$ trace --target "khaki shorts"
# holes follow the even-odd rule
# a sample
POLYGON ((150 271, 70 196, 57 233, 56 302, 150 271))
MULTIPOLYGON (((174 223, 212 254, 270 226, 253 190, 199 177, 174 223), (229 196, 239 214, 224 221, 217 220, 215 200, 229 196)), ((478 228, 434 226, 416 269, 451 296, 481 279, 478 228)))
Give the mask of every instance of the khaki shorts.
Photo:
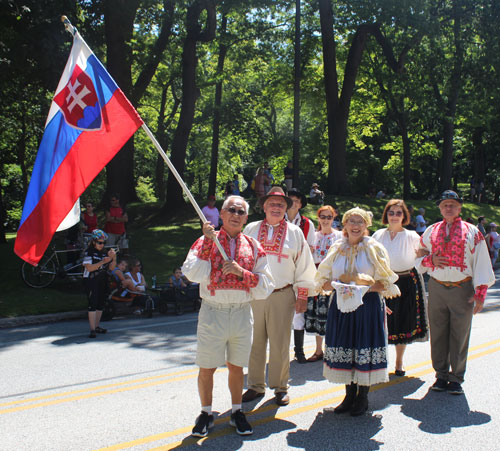
POLYGON ((198 319, 197 334, 197 351, 195 364, 202 368, 216 368, 224 365, 226 361, 236 366, 243 367, 248 365, 252 341, 253 319, 250 303, 238 304, 213 304, 203 300, 198 319))

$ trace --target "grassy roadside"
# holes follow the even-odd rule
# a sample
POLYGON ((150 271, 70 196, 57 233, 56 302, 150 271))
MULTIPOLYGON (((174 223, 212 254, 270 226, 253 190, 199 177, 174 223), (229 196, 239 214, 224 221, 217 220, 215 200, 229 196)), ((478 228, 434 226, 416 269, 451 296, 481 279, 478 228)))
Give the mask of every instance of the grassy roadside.
MULTIPOLYGON (((159 282, 166 280, 175 266, 181 265, 190 246, 200 234, 199 223, 191 206, 187 205, 177 218, 167 223, 156 215, 158 204, 135 204, 128 208, 130 219, 129 232, 131 236, 130 247, 132 253, 142 260, 144 265, 144 273, 149 284, 154 273, 159 282)), ((29 288, 22 280, 20 270, 22 262, 13 252, 15 234, 8 234, 8 244, 0 244, 0 258, 3 263, 2 280, 0 294, 0 317, 11 317, 79 310, 85 309, 87 305, 86 297, 83 292, 81 280, 73 282, 68 279, 57 279, 49 288, 37 289, 29 288)), ((372 232, 382 227, 380 219, 386 201, 369 198, 335 197, 328 197, 326 203, 336 205, 342 213, 354 206, 371 210, 375 216, 372 232)), ((484 204, 480 205, 465 203, 462 212, 462 218, 472 217, 475 221, 479 215, 485 215, 488 222, 500 223, 500 207, 484 204)), ((439 217, 439 210, 433 201, 416 201, 412 203, 417 209, 423 206, 426 210, 425 218, 432 222, 439 217)), ((317 207, 309 204, 304 210, 305 215, 315 220, 317 207)), ((259 215, 250 215, 249 222, 260 219, 259 215)))

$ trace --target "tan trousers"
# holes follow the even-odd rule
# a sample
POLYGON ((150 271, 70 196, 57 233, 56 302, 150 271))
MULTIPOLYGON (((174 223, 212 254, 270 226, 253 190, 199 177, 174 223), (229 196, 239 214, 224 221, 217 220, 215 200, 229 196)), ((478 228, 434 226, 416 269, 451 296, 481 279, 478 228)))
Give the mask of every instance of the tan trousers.
POLYGON ((255 300, 251 302, 254 321, 253 340, 248 368, 247 387, 264 394, 266 386, 265 381, 266 358, 267 342, 269 342, 268 386, 276 392, 287 392, 290 366, 290 348, 291 326, 295 308, 295 295, 294 290, 290 287, 280 292, 274 292, 266 300, 255 300))
POLYGON ((468 302, 475 292, 470 281, 463 284, 459 287, 446 287, 440 284, 431 277, 428 284, 429 291, 428 314, 429 318, 431 345, 431 355, 433 367, 436 372, 436 377, 446 381, 463 383, 466 367, 473 310, 473 303, 468 302))

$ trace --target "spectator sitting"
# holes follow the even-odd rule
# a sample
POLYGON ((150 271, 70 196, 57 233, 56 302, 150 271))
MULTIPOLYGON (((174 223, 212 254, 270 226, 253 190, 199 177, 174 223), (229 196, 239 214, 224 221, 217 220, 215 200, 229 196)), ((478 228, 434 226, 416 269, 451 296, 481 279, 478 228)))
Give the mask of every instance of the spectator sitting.
POLYGON ((324 203, 324 199, 325 195, 323 191, 319 190, 319 186, 317 183, 313 183, 311 187, 310 194, 310 203, 312 204, 321 205, 324 203))
POLYGON ((170 278, 170 282, 174 288, 183 289, 187 287, 188 285, 185 281, 182 274, 182 270, 179 266, 174 269, 173 275, 170 278))
POLYGON ((386 197, 386 193, 382 190, 381 189, 378 193, 377 191, 376 197, 375 195, 376 199, 382 199, 386 197))
POLYGON ((144 276, 141 272, 142 266, 140 260, 136 259, 131 259, 129 267, 129 271, 124 275, 132 281, 133 287, 129 292, 138 294, 142 295, 134 297, 132 305, 135 309, 133 314, 141 314, 146 305, 147 296, 141 296, 145 293, 147 286, 144 276))
POLYGON ((130 278, 125 275, 128 269, 128 265, 126 259, 122 257, 118 261, 117 265, 113 271, 111 271, 112 280, 116 283, 118 288, 124 288, 126 291, 122 293, 122 296, 127 294, 128 291, 133 291, 134 291, 134 284, 130 278))

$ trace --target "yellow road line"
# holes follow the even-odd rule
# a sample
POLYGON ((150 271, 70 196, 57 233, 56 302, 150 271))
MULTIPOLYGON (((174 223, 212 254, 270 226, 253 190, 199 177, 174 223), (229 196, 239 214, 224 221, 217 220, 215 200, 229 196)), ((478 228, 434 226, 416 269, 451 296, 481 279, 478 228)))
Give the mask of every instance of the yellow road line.
MULTIPOLYGON (((343 393, 339 396, 333 397, 311 404, 284 411, 277 411, 277 406, 273 405, 269 405, 247 413, 247 417, 271 411, 276 411, 275 415, 259 419, 254 421, 254 425, 259 425, 268 423, 277 419, 283 419, 319 408, 333 405, 339 401, 344 396, 343 393)), ((192 426, 176 429, 175 430, 153 435, 103 448, 95 451, 114 451, 133 447, 165 439, 179 435, 190 433, 192 426)), ((230 433, 234 433, 234 429, 228 425, 227 427, 213 432, 207 437, 202 439, 188 438, 158 447, 149 449, 148 451, 164 451, 181 446, 186 446, 202 442, 208 439, 212 439, 224 436, 230 433)), ((433 373, 434 369, 431 367, 416 372, 404 377, 392 379, 391 381, 371 387, 371 391, 375 391, 390 387, 427 374, 433 373)), ((335 387, 312 393, 291 400, 291 405, 344 390, 342 385, 336 385, 335 387)), ((469 355, 468 360, 471 360, 500 351, 500 346, 499 346, 477 353, 469 355)), ((500 343, 500 339, 472 347, 471 346, 470 351, 486 348, 498 343, 500 343)), ((431 361, 426 361, 408 367, 406 370, 418 368, 429 365, 431 361)), ((228 418, 226 417, 216 419, 215 424, 227 423, 228 418)))
POLYGON ((197 372, 197 367, 196 369, 180 371, 167 374, 152 376, 121 382, 92 387, 76 390, 30 398, 8 402, 0 403, 0 406, 7 406, 38 401, 58 397, 62 397, 91 391, 95 391, 113 387, 115 387, 153 380, 165 378, 170 378, 175 376, 197 372))
MULTIPOLYGON (((0 406, 8 406, 46 400, 47 399, 58 398, 69 396, 65 398, 8 408, 4 409, 0 409, 0 415, 49 406, 114 394, 161 385, 168 383, 182 381, 191 379, 197 376, 198 368, 193 368, 195 369, 179 371, 167 374, 154 376, 99 386, 66 392, 48 395, 5 403, 0 403, 0 406), (112 389, 107 389, 114 387, 119 387, 112 389)), ((471 347, 469 352, 489 347, 500 342, 500 338, 489 342, 471 347)), ((407 371, 428 365, 432 362, 428 360, 407 367, 407 371)), ((219 368, 219 372, 227 371, 227 368, 219 368)))

